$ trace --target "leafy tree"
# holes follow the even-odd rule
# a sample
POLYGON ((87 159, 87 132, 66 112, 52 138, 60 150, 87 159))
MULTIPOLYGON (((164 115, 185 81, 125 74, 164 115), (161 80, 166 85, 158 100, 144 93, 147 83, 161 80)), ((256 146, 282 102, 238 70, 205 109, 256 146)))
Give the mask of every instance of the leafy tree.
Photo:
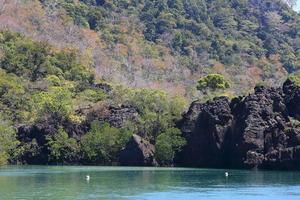
POLYGON ((132 89, 124 88, 120 87, 115 90, 112 99, 116 102, 120 104, 130 105, 134 106, 137 110, 139 114, 139 120, 137 124, 139 130, 139 134, 146 138, 153 140, 157 137, 158 133, 163 132, 168 128, 174 126, 174 122, 179 119, 186 106, 186 102, 184 98, 176 97, 172 97, 168 96, 166 92, 161 90, 148 89, 144 88, 140 89, 132 89))
POLYGON ((299 76, 295 74, 292 74, 288 76, 289 79, 297 85, 300 86, 300 76, 299 76))
POLYGON ((117 128, 110 126, 107 122, 101 125, 99 121, 94 121, 91 125, 91 130, 87 134, 83 136, 81 142, 81 146, 83 154, 83 158, 85 162, 94 164, 99 163, 103 164, 106 163, 116 162, 120 151, 125 145, 132 133, 125 130, 121 130, 117 128))
POLYGON ((25 37, 17 34, 13 34, 10 32, 3 32, 3 39, 4 43, 0 46, 2 46, 4 56, 0 60, 2 67, 8 71, 14 73, 19 76, 23 76, 30 77, 31 80, 36 80, 44 76, 46 71, 51 68, 51 64, 47 61, 50 54, 49 47, 48 43, 38 43, 28 39, 25 39, 25 37))
POLYGON ((0 69, 0 113, 3 115, 1 116, 5 115, 7 119, 15 121, 22 122, 25 120, 30 120, 30 110, 32 101, 31 101, 29 92, 28 91, 28 82, 18 77, 13 74, 9 74, 4 71, 5 70, 0 69))
POLYGON ((169 128, 164 132, 160 134, 157 138, 155 146, 155 156, 159 163, 163 165, 167 165, 172 164, 174 158, 176 153, 180 151, 181 151, 182 147, 186 144, 186 140, 181 136, 181 132, 179 129, 173 128, 169 128))
POLYGON ((47 143, 48 149, 50 153, 49 158, 49 162, 52 163, 71 163, 77 160, 78 160, 79 148, 79 146, 74 138, 70 138, 66 132, 61 128, 60 128, 57 133, 52 136, 47 136, 47 143))
POLYGON ((218 74, 210 74, 202 78, 198 81, 197 89, 205 93, 207 93, 207 91, 211 91, 222 90, 229 88, 230 86, 229 82, 225 80, 225 79, 222 75, 218 74))
POLYGON ((34 101, 34 105, 37 113, 38 118, 42 118, 51 116, 55 119, 59 121, 66 119, 73 113, 73 109, 72 94, 70 91, 65 89, 61 87, 53 87, 51 91, 45 92, 40 92, 34 95, 33 97, 34 101))
POLYGON ((5 122, 1 120, 0 123, 0 165, 6 164, 8 161, 8 159, 15 157, 17 153, 16 148, 19 143, 19 142, 16 138, 16 133, 14 129, 10 125, 5 122))

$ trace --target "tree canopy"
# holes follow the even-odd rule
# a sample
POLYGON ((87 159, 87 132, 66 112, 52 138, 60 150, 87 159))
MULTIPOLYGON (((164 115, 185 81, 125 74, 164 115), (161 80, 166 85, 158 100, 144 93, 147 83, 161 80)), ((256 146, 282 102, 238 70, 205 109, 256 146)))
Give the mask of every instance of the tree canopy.
POLYGON ((201 91, 206 92, 209 90, 214 91, 219 90, 223 90, 229 88, 230 86, 229 82, 225 80, 224 76, 223 76, 219 74, 210 74, 206 76, 201 78, 198 82, 197 89, 201 91))

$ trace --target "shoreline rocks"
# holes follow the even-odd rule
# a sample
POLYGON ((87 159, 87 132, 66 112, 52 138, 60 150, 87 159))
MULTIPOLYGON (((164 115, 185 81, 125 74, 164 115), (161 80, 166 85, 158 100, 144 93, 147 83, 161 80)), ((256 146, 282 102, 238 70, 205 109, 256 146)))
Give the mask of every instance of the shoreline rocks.
POLYGON ((188 144, 178 156, 177 162, 180 166, 203 167, 230 168, 252 168, 275 169, 300 169, 300 149, 299 145, 300 131, 297 125, 291 123, 291 119, 297 121, 300 114, 300 88, 292 83, 292 81, 288 80, 284 84, 283 89, 259 86, 255 88, 254 93, 244 97, 239 97, 234 99, 230 102, 226 97, 218 97, 205 103, 193 102, 188 112, 184 115, 182 120, 179 125, 184 137, 188 140, 188 144))
MULTIPOLYGON (((276 88, 259 86, 255 88, 253 93, 243 97, 238 97, 230 100, 226 97, 217 97, 205 103, 197 101, 193 102, 188 110, 177 124, 187 142, 186 146, 175 157, 173 166, 191 167, 232 168, 247 169, 251 168, 268 169, 300 170, 300 88, 290 80, 286 80, 282 88, 276 88)), ((17 128, 18 140, 24 145, 36 145, 36 152, 22 155, 27 164, 48 164, 48 157, 49 151, 45 146, 47 136, 56 133, 59 127, 64 127, 69 136, 79 141, 84 134, 89 130, 89 123, 95 119, 101 122, 107 122, 116 127, 122 127, 125 121, 137 120, 138 113, 135 108, 128 106, 121 106, 117 107, 91 108, 81 111, 87 113, 87 122, 82 124, 75 124, 63 122, 58 123, 53 119, 48 119, 44 122, 31 125, 24 125, 17 128)), ((158 164, 155 159, 155 145, 138 135, 133 135, 119 154, 119 164, 126 166, 157 166, 158 164)), ((80 161, 79 157, 75 163, 80 161)))

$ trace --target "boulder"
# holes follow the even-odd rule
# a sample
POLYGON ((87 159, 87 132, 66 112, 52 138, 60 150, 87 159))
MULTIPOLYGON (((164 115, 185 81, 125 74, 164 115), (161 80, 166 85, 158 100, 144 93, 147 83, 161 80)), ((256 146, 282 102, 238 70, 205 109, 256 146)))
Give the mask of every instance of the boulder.
POLYGON ((129 141, 126 145, 126 147, 121 151, 120 156, 120 164, 126 166, 152 166, 156 165, 156 162, 154 157, 155 147, 147 141, 141 137, 137 135, 133 135, 129 141))

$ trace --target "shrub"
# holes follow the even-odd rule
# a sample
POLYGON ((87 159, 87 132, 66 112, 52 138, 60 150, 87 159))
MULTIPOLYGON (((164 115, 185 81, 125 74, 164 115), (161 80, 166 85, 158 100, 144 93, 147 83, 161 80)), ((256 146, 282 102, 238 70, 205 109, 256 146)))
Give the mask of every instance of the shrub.
POLYGON ((225 80, 225 79, 222 75, 218 74, 210 74, 202 78, 198 81, 197 89, 205 93, 210 90, 210 91, 223 90, 229 88, 230 86, 229 82, 225 80))
POLYGON ((14 151, 19 143, 17 139, 16 138, 16 134, 14 129, 8 124, 6 122, 0 121, 0 165, 6 164, 10 158, 16 156, 17 151, 14 152, 14 151))
POLYGON ((300 77, 294 74, 292 74, 287 77, 298 86, 300 86, 300 77))
POLYGON ((47 139, 47 144, 49 152, 50 150, 49 161, 51 163, 71 163, 77 160, 78 160, 79 146, 74 138, 70 138, 66 132, 61 128, 60 128, 57 133, 52 136, 47 136, 46 141, 47 139))
POLYGON ((183 111, 185 109, 186 103, 185 99, 177 96, 175 97, 168 96, 166 92, 161 90, 149 89, 144 88, 140 89, 117 88, 112 96, 114 102, 118 102, 120 104, 126 104, 134 106, 137 110, 139 114, 139 121, 137 125, 140 135, 151 140, 155 140, 159 132, 164 132, 166 129, 174 126, 174 122, 180 118, 183 111))
POLYGON ((51 91, 45 92, 41 92, 37 93, 33 96, 34 102, 34 107, 35 107, 38 118, 48 118, 46 117, 51 116, 55 119, 59 121, 66 119, 72 114, 74 110, 73 111, 72 93, 69 91, 61 87, 53 87, 51 91))
POLYGON ((180 151, 182 147, 186 144, 186 140, 181 136, 181 133, 179 129, 173 128, 169 128, 164 132, 160 134, 157 138, 155 146, 155 156, 158 162, 163 165, 168 165, 172 164, 176 153, 180 151))
POLYGON ((100 164, 116 162, 120 151, 122 147, 124 147, 129 138, 132 134, 130 132, 113 127, 111 127, 107 122, 101 125, 99 121, 94 121, 91 125, 91 130, 87 134, 83 136, 81 142, 81 146, 83 154, 83 158, 85 162, 96 164, 102 163, 100 164))

